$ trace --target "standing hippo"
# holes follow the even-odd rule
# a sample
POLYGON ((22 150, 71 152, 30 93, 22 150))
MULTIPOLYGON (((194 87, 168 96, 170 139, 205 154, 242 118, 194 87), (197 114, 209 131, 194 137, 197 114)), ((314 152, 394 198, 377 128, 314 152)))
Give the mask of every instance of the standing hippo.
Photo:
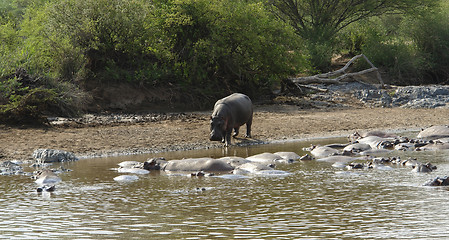
POLYGON ((243 94, 235 93, 231 95, 221 99, 216 102, 214 108, 213 112, 211 116, 211 126, 210 141, 221 141, 225 143, 225 146, 229 146, 231 143, 231 133, 234 128, 234 137, 238 135, 240 126, 246 124, 247 131, 246 133, 246 137, 251 137, 251 128, 253 116, 253 109, 252 102, 249 97, 243 94))

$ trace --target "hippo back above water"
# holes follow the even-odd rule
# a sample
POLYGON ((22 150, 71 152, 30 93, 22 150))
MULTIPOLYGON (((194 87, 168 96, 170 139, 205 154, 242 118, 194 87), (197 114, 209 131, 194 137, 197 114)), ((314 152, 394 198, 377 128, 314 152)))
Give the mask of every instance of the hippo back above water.
POLYGON ((251 137, 251 129, 253 114, 253 109, 252 102, 249 97, 243 94, 235 93, 231 95, 221 99, 216 102, 214 108, 212 115, 211 114, 210 139, 212 141, 220 141, 224 142, 226 146, 230 145, 231 141, 231 133, 234 128, 234 136, 238 135, 240 126, 246 124, 247 131, 246 133, 246 137, 251 137))

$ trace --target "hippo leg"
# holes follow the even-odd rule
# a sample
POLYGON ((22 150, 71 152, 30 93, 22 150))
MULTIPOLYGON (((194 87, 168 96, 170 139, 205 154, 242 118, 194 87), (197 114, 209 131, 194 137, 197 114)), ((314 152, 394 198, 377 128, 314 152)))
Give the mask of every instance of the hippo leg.
POLYGON ((252 120, 252 116, 246 124, 246 130, 247 128, 246 136, 244 137, 251 138, 251 132, 252 120))
POLYGON ((236 127, 235 126, 234 131, 233 137, 236 137, 239 133, 239 128, 241 127, 236 127))
POLYGON ((231 145, 231 138, 232 128, 228 131, 226 131, 225 138, 225 145, 226 147, 231 145))

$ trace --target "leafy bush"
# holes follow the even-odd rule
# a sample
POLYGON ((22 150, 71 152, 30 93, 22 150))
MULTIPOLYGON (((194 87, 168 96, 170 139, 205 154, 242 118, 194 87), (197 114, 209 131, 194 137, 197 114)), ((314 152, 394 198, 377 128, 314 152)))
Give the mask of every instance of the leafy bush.
POLYGON ((78 89, 74 88, 72 84, 61 83, 57 83, 47 79, 41 78, 36 78, 26 73, 25 69, 18 69, 15 73, 0 80, 0 122, 5 123, 14 123, 18 124, 27 123, 45 123, 47 115, 73 116, 77 116, 85 103, 87 96, 78 89))
POLYGON ((104 82, 130 80, 135 79, 134 71, 141 68, 145 68, 147 62, 155 58, 151 50, 156 48, 152 39, 154 31, 151 27, 150 14, 150 4, 146 1, 97 0, 78 1, 74 0, 61 0, 50 6, 45 10, 48 15, 48 31, 50 36, 64 36, 62 43, 58 48, 63 61, 60 68, 60 75, 70 77, 72 72, 87 71, 93 74, 89 76, 104 82), (86 70, 82 70, 85 66, 86 70))
POLYGON ((423 68, 425 68, 424 64, 424 60, 413 44, 406 41, 401 41, 374 30, 371 30, 366 37, 366 41, 361 50, 374 64, 375 66, 383 68, 387 70, 390 76, 395 80, 390 84, 396 84, 405 85, 415 83, 420 81, 423 68))
POLYGON ((19 95, 12 95, 13 99, 8 104, 0 106, 0 122, 9 123, 45 123, 46 119, 42 114, 49 111, 52 106, 56 104, 56 93, 49 89, 35 88, 28 92, 23 96, 19 95))
POLYGON ((261 2, 249 3, 245 1, 224 1, 220 0, 208 1, 203 0, 199 1, 187 0, 183 1, 173 1, 168 4, 161 13, 163 28, 168 34, 168 38, 172 40, 172 48, 174 52, 174 65, 189 86, 208 89, 211 94, 219 92, 226 93, 237 91, 247 91, 269 88, 273 82, 292 74, 306 65, 304 58, 302 58, 299 39, 295 36, 292 29, 269 14, 261 2))
POLYGON ((440 9, 431 10, 426 14, 418 18, 407 19, 407 28, 405 28, 406 33, 411 36, 411 38, 415 43, 418 50, 425 58, 426 67, 423 71, 424 83, 446 83, 449 79, 449 15, 447 9, 440 8, 440 9))
POLYGON ((442 83, 447 82, 449 75, 449 14, 446 13, 449 6, 449 1, 442 1, 447 5, 441 5, 421 11, 403 15, 388 15, 380 17, 372 18, 366 21, 353 24, 340 35, 340 48, 356 54, 363 53, 378 67, 385 69, 392 80, 391 84, 409 85, 442 83))

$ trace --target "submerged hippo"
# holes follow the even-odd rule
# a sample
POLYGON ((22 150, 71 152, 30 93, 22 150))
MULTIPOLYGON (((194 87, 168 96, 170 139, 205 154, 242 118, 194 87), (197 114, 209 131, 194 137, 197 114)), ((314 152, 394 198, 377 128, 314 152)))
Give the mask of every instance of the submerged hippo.
POLYGON ((355 153, 358 153, 372 149, 370 148, 372 147, 368 144, 364 143, 354 143, 345 147, 343 150, 344 151, 355 153))
POLYGON ((368 137, 361 138, 356 141, 359 143, 361 143, 370 145, 372 149, 384 149, 393 148, 393 145, 394 139, 389 138, 385 138, 376 136, 366 136, 368 137))
POLYGON ((363 159, 367 159, 364 157, 356 157, 337 155, 332 155, 334 156, 329 156, 317 159, 317 161, 321 162, 338 163, 347 163, 353 161, 363 159))
POLYGON ((277 152, 273 153, 281 157, 286 160, 286 161, 290 163, 290 162, 294 162, 300 159, 302 157, 297 154, 298 153, 292 152, 277 152))
POLYGON ((448 150, 449 148, 449 143, 444 143, 436 142, 434 143, 430 143, 426 145, 416 148, 417 151, 431 151, 444 150, 448 150))
POLYGON ((267 164, 286 163, 290 163, 294 162, 290 160, 282 157, 276 154, 265 152, 266 153, 262 153, 247 157, 246 159, 251 161, 252 162, 267 164))
POLYGON ((422 172, 426 173, 427 172, 431 172, 437 169, 438 168, 430 163, 425 163, 427 164, 419 164, 415 166, 413 166, 413 168, 412 172, 422 172))
POLYGON ((361 134, 358 132, 357 131, 352 134, 348 136, 348 140, 349 138, 350 142, 353 142, 361 138, 367 137, 370 136, 375 136, 383 138, 394 138, 398 137, 397 135, 389 133, 379 130, 374 130, 369 132, 361 133, 361 134))
POLYGON ((449 127, 444 125, 440 125, 436 126, 433 126, 422 130, 417 136, 418 139, 432 140, 442 138, 449 137, 449 127))
POLYGON ((242 175, 250 173, 254 173, 259 171, 268 170, 274 170, 274 168, 268 165, 262 164, 264 163, 252 162, 248 162, 236 167, 233 171, 234 174, 238 174, 242 175))
POLYGON ((210 127, 211 132, 210 135, 210 141, 221 141, 225 143, 225 146, 229 146, 231 143, 231 134, 234 129, 234 137, 238 135, 240 126, 246 124, 246 137, 251 137, 251 128, 253 116, 253 109, 252 102, 249 97, 243 94, 235 93, 231 95, 221 99, 216 102, 214 108, 213 112, 211 116, 210 127))
POLYGON ((251 161, 245 158, 233 156, 226 156, 228 157, 224 157, 217 159, 224 161, 230 165, 235 168, 236 167, 246 163, 251 162, 251 161))
POLYGON ((438 177, 424 184, 424 186, 449 186, 449 179, 446 175, 445 177, 438 177))
POLYGON ((37 189, 38 192, 47 191, 51 192, 55 190, 55 184, 59 183, 61 180, 52 170, 48 169, 44 169, 36 172, 35 173, 33 177, 33 178, 37 179, 35 181, 39 186, 37 189))
POLYGON ((325 157, 339 154, 340 152, 336 149, 326 146, 313 146, 310 152, 313 156, 317 158, 321 158, 325 157))
POLYGON ((153 158, 148 160, 144 164, 144 169, 149 170, 177 171, 186 171, 197 172, 201 171, 208 172, 231 172, 234 168, 228 161, 224 160, 209 158, 191 158, 179 160, 174 160, 166 161, 160 158, 153 158))

